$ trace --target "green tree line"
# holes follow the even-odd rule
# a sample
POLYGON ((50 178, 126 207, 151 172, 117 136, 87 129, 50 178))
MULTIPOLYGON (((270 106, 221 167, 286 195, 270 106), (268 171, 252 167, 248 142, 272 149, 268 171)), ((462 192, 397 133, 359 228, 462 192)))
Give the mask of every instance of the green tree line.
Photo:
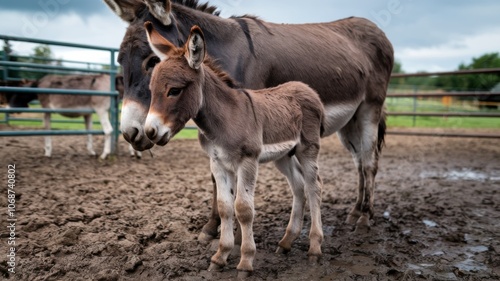
MULTIPOLYGON (((391 80, 391 87, 411 86, 415 86, 421 89, 429 88, 432 89, 442 89, 448 91, 489 91, 499 83, 500 83, 500 74, 473 74, 469 75, 450 75, 434 77, 418 77, 396 78, 391 80)), ((456 70, 468 70, 488 68, 500 68, 500 56, 498 52, 494 53, 489 53, 473 58, 469 64, 461 63, 456 70)), ((400 62, 396 61, 393 69, 393 73, 405 73, 400 62)))

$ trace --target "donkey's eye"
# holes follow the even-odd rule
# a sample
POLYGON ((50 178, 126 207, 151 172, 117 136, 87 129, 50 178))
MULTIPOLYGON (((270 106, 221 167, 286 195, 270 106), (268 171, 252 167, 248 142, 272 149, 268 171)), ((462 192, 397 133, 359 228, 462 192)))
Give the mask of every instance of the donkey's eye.
POLYGON ((154 66, 160 62, 160 61, 159 57, 155 56, 153 56, 149 58, 146 64, 145 69, 147 71, 148 71, 153 68, 156 67, 154 66))
POLYGON ((181 94, 182 90, 181 88, 171 88, 168 92, 167 97, 173 97, 177 96, 181 94))

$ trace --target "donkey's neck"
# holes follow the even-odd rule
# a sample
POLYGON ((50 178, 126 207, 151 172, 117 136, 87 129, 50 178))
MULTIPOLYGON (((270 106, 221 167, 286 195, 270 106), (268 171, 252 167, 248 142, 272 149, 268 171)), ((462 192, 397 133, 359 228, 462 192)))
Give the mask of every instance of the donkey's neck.
POLYGON ((192 26, 196 25, 200 26, 204 33, 205 39, 210 46, 220 45, 220 42, 222 42, 233 34, 234 28, 237 28, 237 24, 232 20, 224 18, 205 12, 201 11, 178 4, 173 4, 173 8, 172 11, 177 22, 177 28, 184 38, 187 39, 189 35, 192 26))
POLYGON ((202 86, 202 90, 203 100, 202 105, 197 115, 193 120, 207 138, 215 141, 220 138, 223 138, 229 134, 234 134, 236 130, 241 129, 240 125, 244 119, 248 121, 249 116, 254 116, 253 107, 250 101, 250 97, 242 93, 242 90, 229 87, 216 73, 207 66, 203 65, 204 78, 202 86))

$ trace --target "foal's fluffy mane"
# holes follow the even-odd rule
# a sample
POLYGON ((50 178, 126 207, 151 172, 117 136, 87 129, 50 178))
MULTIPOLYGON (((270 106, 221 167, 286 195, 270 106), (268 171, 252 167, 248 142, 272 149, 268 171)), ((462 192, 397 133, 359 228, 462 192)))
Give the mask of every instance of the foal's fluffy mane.
POLYGON ((204 59, 204 64, 212 70, 225 84, 231 88, 236 89, 242 88, 240 84, 235 80, 226 72, 225 72, 215 60, 208 56, 204 59))

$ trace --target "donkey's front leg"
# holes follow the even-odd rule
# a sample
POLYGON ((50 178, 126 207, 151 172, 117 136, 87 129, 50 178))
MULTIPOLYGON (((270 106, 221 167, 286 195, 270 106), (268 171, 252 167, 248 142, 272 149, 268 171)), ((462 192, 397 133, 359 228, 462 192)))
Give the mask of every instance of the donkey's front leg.
POLYGON ((254 193, 258 168, 258 160, 253 158, 248 158, 243 160, 237 171, 237 189, 235 205, 236 216, 240 225, 242 237, 240 262, 237 267, 239 272, 237 277, 247 277, 253 270, 253 261, 255 256, 256 250, 253 233, 254 205, 254 193))
MULTIPOLYGON (((208 221, 202 228, 201 232, 198 237, 198 241, 204 241, 209 242, 216 238, 218 234, 218 228, 221 223, 220 215, 219 214, 217 204, 217 185, 214 177, 212 173, 213 190, 213 194, 212 205, 210 216, 208 221)), ((241 245, 241 229, 238 224, 236 227, 237 229, 235 239, 235 244, 241 245)))
MULTIPOLYGON (((51 157, 52 150, 52 146, 51 137, 49 136, 45 136, 45 147, 44 145, 45 152, 45 156, 47 157, 51 157)), ((43 119, 45 129, 47 130, 51 130, 51 113, 45 113, 44 116, 44 121, 43 119)))
POLYGON ((105 139, 103 153, 100 155, 100 159, 104 160, 111 152, 111 135, 113 131, 113 128, 109 120, 109 116, 108 111, 100 108, 95 108, 95 110, 99 117, 101 125, 105 135, 104 138, 105 139))
POLYGON ((218 233, 218 226, 220 225, 221 221, 218 210, 217 203, 217 184, 214 176, 212 173, 213 191, 213 196, 211 213, 208 221, 203 227, 201 232, 198 237, 198 240, 203 241, 210 241, 216 238, 218 233))
POLYGON ((235 176, 233 172, 228 170, 219 162, 217 160, 211 159, 211 170, 217 185, 217 206, 221 221, 221 232, 218 250, 215 255, 212 256, 209 271, 220 271, 227 263, 227 259, 234 245, 233 223, 234 211, 234 198, 232 192, 235 186, 235 176))

